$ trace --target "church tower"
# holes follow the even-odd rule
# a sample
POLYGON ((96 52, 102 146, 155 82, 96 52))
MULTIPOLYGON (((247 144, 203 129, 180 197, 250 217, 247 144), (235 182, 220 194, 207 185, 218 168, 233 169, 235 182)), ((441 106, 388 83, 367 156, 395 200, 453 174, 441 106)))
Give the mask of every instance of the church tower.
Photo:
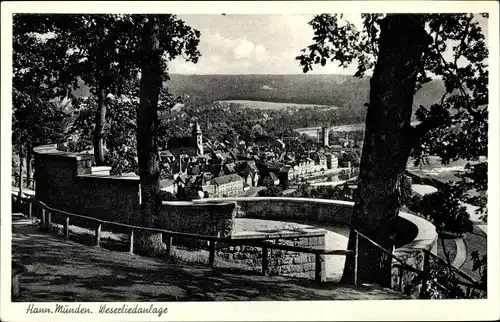
POLYGON ((196 141, 196 155, 199 156, 203 155, 204 153, 203 147, 202 132, 197 119, 193 125, 192 132, 193 139, 194 138, 196 141))
POLYGON ((327 127, 322 127, 321 130, 321 141, 322 145, 326 147, 329 146, 329 128, 327 127))

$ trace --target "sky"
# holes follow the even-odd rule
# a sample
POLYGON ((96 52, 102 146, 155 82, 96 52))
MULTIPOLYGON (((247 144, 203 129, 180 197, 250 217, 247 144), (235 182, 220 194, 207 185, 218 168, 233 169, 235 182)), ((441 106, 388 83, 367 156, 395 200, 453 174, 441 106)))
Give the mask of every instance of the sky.
MULTIPOLYGON (((169 64, 170 73, 193 74, 301 74, 302 70, 294 57, 300 55, 300 50, 312 44, 313 30, 307 23, 315 16, 308 15, 177 15, 190 26, 201 31, 199 50, 202 55, 197 64, 183 62, 183 58, 178 58, 169 64)), ((355 71, 354 66, 346 70, 338 67, 333 62, 324 67, 314 66, 314 73, 332 74, 347 74, 352 75, 355 71)), ((354 15, 350 20, 360 20, 359 15, 354 15)))
MULTIPOLYGON (((280 15, 276 14, 260 15, 177 15, 191 27, 200 30, 201 34, 199 48, 202 55, 197 64, 185 62, 183 58, 177 58, 169 64, 170 73, 181 74, 302 74, 302 70, 295 58, 300 54, 300 50, 312 44, 313 31, 308 22, 315 16, 311 15, 280 15)), ((336 62, 328 62, 326 66, 314 65, 314 70, 307 74, 334 74, 353 75, 357 69, 354 64, 346 68, 340 68, 336 62)), ((345 15, 343 16, 361 30, 361 18, 359 14, 345 15)), ((481 26, 487 35, 487 21, 481 21, 481 26)))

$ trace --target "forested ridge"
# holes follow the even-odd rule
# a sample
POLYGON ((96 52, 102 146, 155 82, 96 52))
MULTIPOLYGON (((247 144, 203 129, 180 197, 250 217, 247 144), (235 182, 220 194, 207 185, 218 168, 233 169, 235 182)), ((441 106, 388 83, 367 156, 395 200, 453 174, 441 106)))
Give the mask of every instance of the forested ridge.
MULTIPOLYGON (((364 114, 365 109, 364 105, 368 100, 370 86, 368 77, 359 78, 343 75, 213 75, 194 75, 172 74, 169 81, 164 84, 175 96, 183 96, 187 95, 202 98, 208 101, 227 100, 249 100, 285 103, 330 105, 358 110, 364 114)), ((429 106, 441 97, 445 91, 444 86, 439 79, 426 84, 416 93, 413 105, 415 111, 420 105, 429 106)), ((89 91, 82 82, 75 92, 76 95, 87 96, 89 91)), ((359 111, 353 111, 354 114, 359 111)))

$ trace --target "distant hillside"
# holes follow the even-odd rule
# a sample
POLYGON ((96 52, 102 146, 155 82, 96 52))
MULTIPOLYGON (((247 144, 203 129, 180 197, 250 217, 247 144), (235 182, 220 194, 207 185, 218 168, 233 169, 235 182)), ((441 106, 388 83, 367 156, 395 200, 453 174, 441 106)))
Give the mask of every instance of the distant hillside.
MULTIPOLYGON (((285 102, 301 104, 309 104, 330 105, 342 107, 361 108, 369 101, 369 78, 358 78, 342 75, 187 75, 173 74, 167 85, 176 96, 185 94, 197 96, 212 100, 250 100, 276 102, 285 102)), ((420 105, 429 106, 439 100, 444 91, 444 87, 441 81, 437 80, 425 85, 415 96, 414 109, 420 105)))
MULTIPOLYGON (((186 95, 198 97, 208 100, 249 100, 288 103, 330 105, 347 108, 364 109, 364 104, 368 102, 370 86, 368 76, 362 79, 343 75, 305 75, 301 74, 295 75, 192 75, 172 74, 166 84, 175 95, 186 95)), ((440 80, 436 80, 427 84, 417 92, 414 102, 414 109, 420 105, 429 106, 439 100, 444 91, 444 86, 440 80)), ((75 92, 79 95, 88 96, 88 89, 83 86, 75 92)))

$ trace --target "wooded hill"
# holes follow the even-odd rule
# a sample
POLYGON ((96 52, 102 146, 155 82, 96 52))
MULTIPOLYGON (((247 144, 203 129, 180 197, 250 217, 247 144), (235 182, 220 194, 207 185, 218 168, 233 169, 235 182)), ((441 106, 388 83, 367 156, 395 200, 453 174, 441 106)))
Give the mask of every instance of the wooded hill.
MULTIPOLYGON (((192 75, 172 74, 169 81, 165 84, 175 96, 181 96, 188 95, 202 98, 207 101, 226 100, 249 100, 306 104, 331 105, 340 107, 365 110, 364 104, 368 102, 370 86, 368 77, 360 78, 343 75, 216 75, 192 75)), ((444 86, 439 79, 426 84, 416 93, 414 101, 414 110, 421 105, 428 107, 432 104, 438 102, 444 91, 444 86)), ((75 91, 79 96, 88 96, 88 89, 82 83, 80 88, 75 91)))

